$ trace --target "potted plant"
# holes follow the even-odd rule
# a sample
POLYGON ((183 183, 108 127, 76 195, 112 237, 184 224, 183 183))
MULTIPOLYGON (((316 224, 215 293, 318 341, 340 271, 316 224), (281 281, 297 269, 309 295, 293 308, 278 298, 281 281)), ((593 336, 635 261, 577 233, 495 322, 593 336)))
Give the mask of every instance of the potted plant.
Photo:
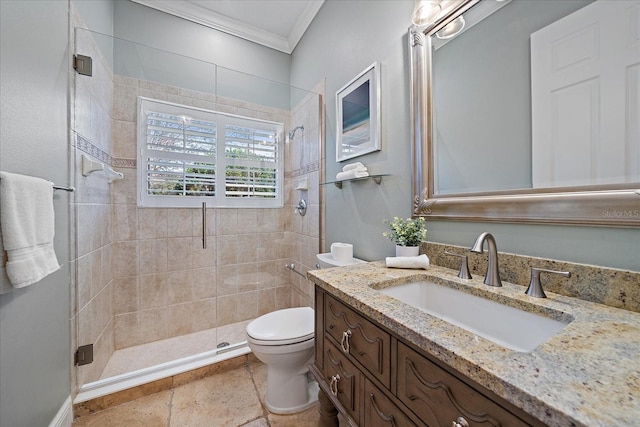
POLYGON ((425 220, 421 216, 415 219, 409 218, 402 218, 394 217, 392 221, 383 220, 390 230, 383 233, 384 236, 396 243, 396 256, 415 256, 419 255, 419 248, 420 242, 426 238, 427 229, 425 227, 425 220))

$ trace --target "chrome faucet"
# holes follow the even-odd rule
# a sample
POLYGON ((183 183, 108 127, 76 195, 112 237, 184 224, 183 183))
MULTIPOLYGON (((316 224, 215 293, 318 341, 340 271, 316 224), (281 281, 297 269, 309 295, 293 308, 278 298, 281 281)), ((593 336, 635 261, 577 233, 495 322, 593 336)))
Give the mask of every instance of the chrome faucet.
POLYGON ((489 232, 484 232, 478 236, 473 246, 469 249, 473 252, 480 253, 484 253, 483 247, 485 240, 488 242, 488 257, 487 268, 485 276, 484 284, 497 287, 501 287, 502 285, 499 273, 498 255, 496 242, 493 236, 489 232))

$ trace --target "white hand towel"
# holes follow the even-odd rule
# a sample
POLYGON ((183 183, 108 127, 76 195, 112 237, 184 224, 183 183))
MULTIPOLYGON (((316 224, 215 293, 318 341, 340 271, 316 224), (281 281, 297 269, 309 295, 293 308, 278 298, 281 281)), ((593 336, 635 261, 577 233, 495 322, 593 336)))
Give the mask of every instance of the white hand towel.
POLYGON ((341 181, 345 180, 365 177, 369 176, 369 173, 365 171, 349 170, 351 171, 341 172, 337 173, 336 178, 337 181, 341 181))
POLYGON ((423 269, 427 269, 429 266, 429 259, 426 255, 422 254, 422 255, 410 257, 386 257, 386 267, 391 268, 423 269))
POLYGON ((17 288, 23 287, 37 282, 46 276, 60 269, 53 247, 54 230, 53 187, 51 182, 39 178, 4 172, 0 172, 0 225, 2 229, 3 247, 7 251, 8 259, 6 266, 6 272, 12 285, 17 288))
POLYGON ((367 171, 367 168, 360 162, 356 162, 354 163, 346 164, 343 168, 343 172, 347 172, 351 170, 366 171, 367 171))

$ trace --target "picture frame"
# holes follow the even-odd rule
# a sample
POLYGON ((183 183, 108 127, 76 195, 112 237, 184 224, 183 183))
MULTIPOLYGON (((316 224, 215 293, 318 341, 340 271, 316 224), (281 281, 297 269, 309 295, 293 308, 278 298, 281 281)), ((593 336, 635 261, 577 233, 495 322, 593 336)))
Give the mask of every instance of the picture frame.
POLYGON ((350 81, 346 85, 336 92, 336 111, 337 117, 336 126, 337 130, 336 143, 336 161, 339 162, 373 152, 381 150, 380 137, 380 72, 378 62, 374 62, 350 81))

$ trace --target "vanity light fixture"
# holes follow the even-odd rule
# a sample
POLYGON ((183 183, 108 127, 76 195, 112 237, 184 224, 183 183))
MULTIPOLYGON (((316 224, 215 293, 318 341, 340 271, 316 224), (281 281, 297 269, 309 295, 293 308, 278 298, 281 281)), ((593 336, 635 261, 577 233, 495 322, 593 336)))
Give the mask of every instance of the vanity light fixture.
POLYGON ((421 27, 433 23, 438 18, 442 11, 441 0, 416 0, 415 3, 414 10, 412 14, 412 23, 416 26, 421 27))
POLYGON ((436 33, 436 37, 440 39, 450 39, 456 36, 461 33, 465 26, 465 21, 462 15, 452 21, 443 28, 436 33))

